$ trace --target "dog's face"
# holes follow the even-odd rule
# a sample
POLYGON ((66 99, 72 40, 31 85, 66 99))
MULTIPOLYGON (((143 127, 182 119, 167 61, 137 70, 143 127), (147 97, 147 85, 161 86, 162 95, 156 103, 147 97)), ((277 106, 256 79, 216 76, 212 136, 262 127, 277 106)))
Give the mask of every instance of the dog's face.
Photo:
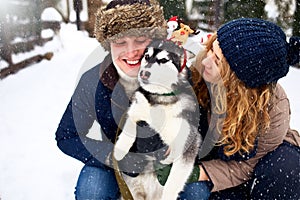
POLYGON ((177 84, 182 72, 182 65, 184 54, 184 50, 173 42, 171 41, 160 40, 156 40, 149 44, 145 51, 144 56, 142 60, 141 65, 139 72, 138 77, 141 87, 150 92, 162 94, 171 92, 173 84, 177 84))

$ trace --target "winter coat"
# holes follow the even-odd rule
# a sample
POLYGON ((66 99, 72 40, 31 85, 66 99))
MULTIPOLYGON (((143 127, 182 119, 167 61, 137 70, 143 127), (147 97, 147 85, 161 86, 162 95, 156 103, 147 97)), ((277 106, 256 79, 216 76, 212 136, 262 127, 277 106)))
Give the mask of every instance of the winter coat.
MULTIPOLYGON (((118 130, 118 127, 124 118, 124 114, 128 107, 130 102, 122 85, 118 82, 119 76, 112 62, 110 53, 102 63, 94 67, 83 74, 67 107, 63 115, 56 132, 56 139, 58 147, 66 154, 81 161, 87 165, 99 167, 106 167, 107 159, 110 159, 110 154, 113 148, 118 130), (98 134, 101 134, 102 140, 96 140, 86 136, 95 121, 99 123, 101 127, 98 134)), ((160 139, 157 133, 147 127, 147 124, 140 123, 137 130, 139 136, 130 151, 153 155, 158 159, 162 159, 165 152, 166 148, 160 139), (145 138, 140 134, 151 135, 151 137, 145 138), (154 144, 152 145, 145 145, 148 143, 154 144), (159 149, 161 151, 155 151, 159 149)), ((145 163, 140 161, 140 157, 133 160, 124 159, 124 167, 130 168, 135 162, 139 162, 139 169, 132 168, 131 170, 137 172, 142 169, 145 163)))
POLYGON ((207 157, 205 157, 201 164, 212 182, 214 186, 213 187, 212 192, 222 190, 242 184, 251 178, 255 166, 261 158, 278 147, 281 144, 286 141, 296 146, 300 147, 300 137, 298 132, 290 129, 290 104, 285 92, 281 86, 278 83, 275 92, 275 98, 272 98, 269 109, 270 120, 270 129, 266 132, 259 135, 256 141, 255 147, 253 151, 246 155, 235 155, 229 158, 221 153, 222 147, 214 148, 207 157))
MULTIPOLYGON (((102 63, 87 71, 81 78, 62 118, 56 133, 56 138, 58 146, 64 153, 81 161, 87 165, 99 167, 106 167, 105 163, 109 155, 112 151, 118 129, 118 125, 122 120, 130 102, 125 93, 123 86, 118 82, 119 78, 118 74, 112 62, 109 54, 102 63), (96 140, 86 137, 95 120, 100 124, 101 128, 98 132, 101 132, 102 140, 96 140)), ((214 185, 212 192, 236 186, 250 179, 254 168, 259 159, 280 145, 284 140, 296 146, 300 146, 300 138, 297 132, 289 128, 289 123, 290 111, 289 102, 283 89, 278 85, 276 92, 276 97, 270 105, 270 111, 271 127, 268 132, 263 134, 257 138, 257 144, 255 150, 242 159, 235 157, 226 160, 220 152, 212 150, 213 157, 218 159, 210 159, 209 156, 204 159, 200 159, 201 163, 214 185)), ((155 152, 158 159, 162 159, 163 155, 165 151, 155 151, 158 149, 166 149, 156 133, 151 132, 145 124, 140 124, 143 129, 139 133, 147 135, 152 134, 152 137, 145 139, 139 137, 132 148, 132 152, 150 153, 155 152)), ((199 129, 201 133, 205 133, 208 127, 203 122, 207 116, 201 108, 201 116, 199 129)), ((130 162, 125 163, 126 167, 130 162)))

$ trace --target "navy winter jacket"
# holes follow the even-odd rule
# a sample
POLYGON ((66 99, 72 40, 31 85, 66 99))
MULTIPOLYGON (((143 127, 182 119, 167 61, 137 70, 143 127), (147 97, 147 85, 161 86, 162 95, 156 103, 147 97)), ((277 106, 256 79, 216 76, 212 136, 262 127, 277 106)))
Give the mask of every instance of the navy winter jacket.
MULTIPOLYGON (((79 82, 56 131, 56 138, 58 146, 64 153, 79 160, 88 165, 99 167, 105 167, 105 162, 109 155, 112 151, 118 129, 118 125, 123 118, 124 114, 128 107, 130 102, 125 93, 123 86, 118 83, 119 76, 111 60, 111 55, 109 54, 102 63, 89 70, 83 74, 79 82), (92 126, 95 120, 100 124, 101 128, 98 133, 102 135, 102 141, 92 139, 86 136, 89 130, 92 126)), ((157 133, 150 129, 146 124, 141 122, 137 128, 138 136, 137 140, 130 151, 133 152, 148 153, 162 159, 165 152, 166 148, 160 139, 157 133), (152 137, 145 138, 141 134, 150 135, 152 137)), ((134 161, 124 159, 123 165, 125 166, 134 161)), ((137 171, 135 168, 131 171, 137 171)), ((138 163, 142 165, 145 163, 138 163)))
MULTIPOLYGON (((123 123, 125 113, 130 103, 122 85, 118 82, 119 76, 112 62, 110 53, 102 63, 89 70, 83 74, 79 82, 56 131, 56 138, 58 146, 64 153, 81 161, 87 165, 99 167, 106 167, 105 162, 112 151, 118 130, 118 125, 123 123), (102 137, 101 141, 92 139, 86 136, 93 124, 96 120, 101 126, 99 133, 102 137)), ((164 158, 164 154, 167 148, 160 139, 157 133, 150 129, 146 123, 140 122, 137 128, 137 139, 130 151, 137 153, 143 153, 142 157, 131 156, 129 153, 119 164, 120 168, 124 167, 124 171, 131 172, 138 172, 142 170, 146 162, 145 157, 147 155, 155 156, 159 160, 164 158), (132 167, 136 165, 139 169, 132 167), (131 169, 125 169, 126 167, 131 169)), ((239 156, 233 156, 229 158, 225 156, 219 147, 215 147, 208 155, 205 152, 205 157, 201 156, 201 151, 196 163, 200 163, 203 160, 207 160, 219 158, 223 160, 240 160, 252 158, 256 153, 256 149, 244 158, 239 156)), ((207 113, 200 106, 200 116, 199 131, 204 139, 208 130, 207 113)), ((211 140, 204 140, 203 148, 206 148, 206 142, 211 140)))

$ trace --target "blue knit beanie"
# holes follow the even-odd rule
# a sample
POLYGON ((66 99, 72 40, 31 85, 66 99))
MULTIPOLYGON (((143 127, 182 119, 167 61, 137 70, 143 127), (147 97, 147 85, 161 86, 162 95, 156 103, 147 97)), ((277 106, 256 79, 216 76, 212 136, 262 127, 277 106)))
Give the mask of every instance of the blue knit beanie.
POLYGON ((261 19, 241 18, 229 22, 223 25, 217 32, 217 37, 221 49, 231 68, 240 80, 244 82, 248 87, 253 88, 278 81, 282 77, 283 77, 288 73, 290 64, 291 65, 299 64, 300 50, 300 37, 291 37, 289 44, 286 40, 286 36, 280 27, 270 22, 261 19))

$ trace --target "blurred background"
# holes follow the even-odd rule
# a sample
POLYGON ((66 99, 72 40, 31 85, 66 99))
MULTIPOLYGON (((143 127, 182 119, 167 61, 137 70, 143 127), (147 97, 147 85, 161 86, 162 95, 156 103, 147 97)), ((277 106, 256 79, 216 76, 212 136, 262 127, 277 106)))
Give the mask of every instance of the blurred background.
MULTIPOLYGON (((0 79, 33 62, 36 62, 42 59, 51 59, 51 51, 47 54, 32 58, 21 63, 16 63, 12 58, 13 54, 32 50, 35 45, 43 45, 52 39, 54 34, 59 32, 61 23, 71 23, 76 24, 78 30, 86 30, 91 38, 93 36, 94 14, 98 8, 107 4, 110 0, 1 0, 0 5, 0 56, 1 58, 0 69, 12 65, 12 69, 0 72, 0 79), (56 16, 46 16, 50 9, 56 10, 56 16), (52 34, 48 32, 51 30, 52 34)), ((178 16, 183 19, 186 24, 195 29, 200 29, 204 31, 211 32, 215 30, 222 24, 232 19, 240 17, 254 17, 266 19, 275 22, 284 29, 288 36, 292 35, 300 35, 300 0, 158 0, 164 9, 165 17, 167 20, 173 16, 178 16)))
MULTIPOLYGON (((74 192, 77 179, 83 164, 61 152, 56 145, 55 132, 80 76, 84 71, 100 62, 106 54, 97 41, 93 36, 94 14, 98 8, 107 4, 109 0, 0 0, 0 160, 0 200, 68 200, 74 199, 74 192)), ((288 36, 299 35, 300 18, 299 14, 300 0, 166 0, 160 0, 161 5, 163 6, 166 20, 174 16, 178 16, 183 19, 184 23, 200 31, 199 35, 214 31, 221 25, 227 21, 239 17, 256 17, 266 19, 274 22, 281 26, 288 36)), ((278 82, 285 88, 291 104, 291 127, 299 131, 300 127, 299 121, 300 117, 299 69, 291 68, 289 74, 278 82)), ((99 136, 99 126, 94 125, 89 134, 99 136)), ((196 42, 200 42, 198 37, 194 37, 196 42)))

